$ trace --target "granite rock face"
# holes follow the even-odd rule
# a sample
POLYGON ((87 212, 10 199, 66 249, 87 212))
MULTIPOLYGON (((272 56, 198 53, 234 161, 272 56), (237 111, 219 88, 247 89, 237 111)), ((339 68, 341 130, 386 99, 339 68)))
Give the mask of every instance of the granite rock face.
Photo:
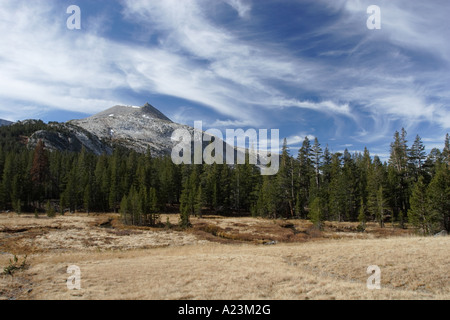
POLYGON ((149 146, 153 155, 161 155, 170 154, 173 147, 172 134, 174 130, 183 128, 192 132, 193 128, 173 122, 158 110, 148 103, 141 107, 125 106, 116 106, 87 118, 79 120, 73 120, 68 123, 80 127, 96 136, 101 140, 110 144, 117 144, 134 150, 141 153, 145 152, 149 146))
POLYGON ((49 130, 41 130, 34 133, 28 140, 28 148, 35 148, 38 142, 42 140, 48 150, 55 151, 61 151, 80 152, 84 147, 86 151, 91 152, 97 155, 106 154, 112 154, 112 148, 106 143, 101 141, 98 137, 79 127, 68 124, 51 124, 49 130))

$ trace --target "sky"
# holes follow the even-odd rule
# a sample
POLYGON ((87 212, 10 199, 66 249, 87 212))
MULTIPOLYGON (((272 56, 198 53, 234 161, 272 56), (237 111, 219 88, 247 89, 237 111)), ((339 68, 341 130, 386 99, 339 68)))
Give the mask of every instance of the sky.
POLYGON ((176 0, 0 0, 0 118, 15 121, 29 119, 60 122, 87 117, 116 105, 143 105, 148 102, 176 122, 193 126, 195 121, 203 121, 203 128, 232 129, 280 129, 280 138, 286 138, 292 155, 296 155, 306 135, 312 141, 316 136, 324 149, 327 144, 331 152, 362 152, 366 146, 372 154, 387 160, 394 132, 406 128, 410 145, 418 133, 429 152, 433 148, 443 148, 446 133, 450 131, 450 44, 448 32, 450 28, 448 0, 381 0, 176 0), (81 29, 68 29, 67 22, 74 13, 66 11, 71 4, 80 7, 81 29), (373 13, 367 10, 373 4, 380 8, 380 29, 369 29, 367 24, 373 13))

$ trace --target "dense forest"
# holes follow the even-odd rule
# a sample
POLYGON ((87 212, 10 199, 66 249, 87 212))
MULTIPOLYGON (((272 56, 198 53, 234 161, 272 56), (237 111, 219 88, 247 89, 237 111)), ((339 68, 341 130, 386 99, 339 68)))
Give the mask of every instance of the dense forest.
POLYGON ((170 157, 153 157, 150 150, 143 154, 116 147, 112 155, 97 156, 84 150, 79 153, 47 151, 43 142, 39 143, 33 151, 26 148, 27 137, 37 130, 49 128, 42 121, 31 121, 0 128, 0 209, 21 212, 46 212, 51 214, 80 211, 87 212, 120 212, 125 223, 136 225, 158 225, 160 212, 175 211, 180 213, 180 225, 188 228, 190 224, 189 216, 210 213, 221 215, 250 215, 271 218, 288 218, 311 219, 319 229, 324 221, 359 221, 362 229, 367 221, 375 221, 382 226, 389 221, 401 228, 408 223, 427 235, 444 229, 450 232, 450 154, 449 135, 447 134, 443 150, 433 149, 428 155, 419 135, 409 147, 406 131, 396 132, 392 140, 389 161, 384 163, 376 156, 372 157, 366 148, 363 153, 331 153, 327 147, 323 148, 317 139, 311 141, 306 137, 296 157, 292 155, 285 142, 281 153, 279 173, 274 176, 261 176, 257 167, 249 164, 233 166, 225 165, 174 165, 170 157))

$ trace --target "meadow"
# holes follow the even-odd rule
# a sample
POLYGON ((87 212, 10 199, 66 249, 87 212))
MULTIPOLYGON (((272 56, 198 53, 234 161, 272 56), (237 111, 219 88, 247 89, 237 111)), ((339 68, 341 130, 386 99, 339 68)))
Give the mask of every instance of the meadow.
POLYGON ((369 223, 365 232, 358 232, 357 223, 326 222, 323 231, 316 230, 308 220, 270 220, 259 218, 206 216, 202 218, 192 218, 193 228, 186 230, 177 229, 178 215, 163 215, 160 220, 169 225, 159 228, 133 227, 123 225, 117 215, 91 215, 81 214, 52 218, 6 213, 0 215, 0 271, 12 265, 18 267, 11 274, 0 274, 0 299, 21 299, 25 300, 68 299, 95 300, 99 299, 194 300, 200 299, 235 300, 248 299, 252 300, 367 299, 450 299, 449 269, 450 259, 447 249, 450 243, 450 237, 418 237, 412 229, 401 229, 389 224, 385 228, 369 223), (367 267, 375 264, 381 269, 381 290, 367 289, 367 267), (69 290, 67 286, 68 266, 79 266, 81 273, 81 290, 69 290))

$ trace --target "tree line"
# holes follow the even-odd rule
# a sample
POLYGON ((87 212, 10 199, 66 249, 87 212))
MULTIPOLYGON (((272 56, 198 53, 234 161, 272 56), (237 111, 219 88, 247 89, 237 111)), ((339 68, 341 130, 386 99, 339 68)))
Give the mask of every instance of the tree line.
POLYGON ((248 164, 232 166, 220 164, 186 165, 174 165, 169 156, 153 157, 150 150, 142 154, 116 146, 112 155, 94 155, 83 150, 79 153, 47 151, 42 140, 33 151, 26 148, 22 140, 34 130, 46 127, 41 121, 0 128, 0 209, 33 212, 51 208, 63 214, 68 211, 101 212, 119 212, 125 223, 135 225, 156 225, 160 222, 159 213, 172 210, 180 211, 180 226, 189 227, 191 215, 201 216, 206 212, 221 215, 250 215, 269 218, 288 218, 311 219, 319 229, 325 221, 359 221, 362 229, 367 221, 377 221, 382 228, 387 221, 395 222, 401 228, 408 222, 427 235, 443 229, 450 231, 450 157, 449 134, 445 137, 444 150, 434 149, 427 155, 424 144, 418 135, 409 147, 405 129, 395 133, 391 144, 389 161, 383 163, 378 156, 371 156, 367 148, 361 153, 337 152, 331 153, 327 147, 322 148, 317 138, 312 142, 306 137, 297 155, 292 155, 285 141, 280 156, 280 168, 278 174, 273 176, 262 176, 256 166, 248 164))

